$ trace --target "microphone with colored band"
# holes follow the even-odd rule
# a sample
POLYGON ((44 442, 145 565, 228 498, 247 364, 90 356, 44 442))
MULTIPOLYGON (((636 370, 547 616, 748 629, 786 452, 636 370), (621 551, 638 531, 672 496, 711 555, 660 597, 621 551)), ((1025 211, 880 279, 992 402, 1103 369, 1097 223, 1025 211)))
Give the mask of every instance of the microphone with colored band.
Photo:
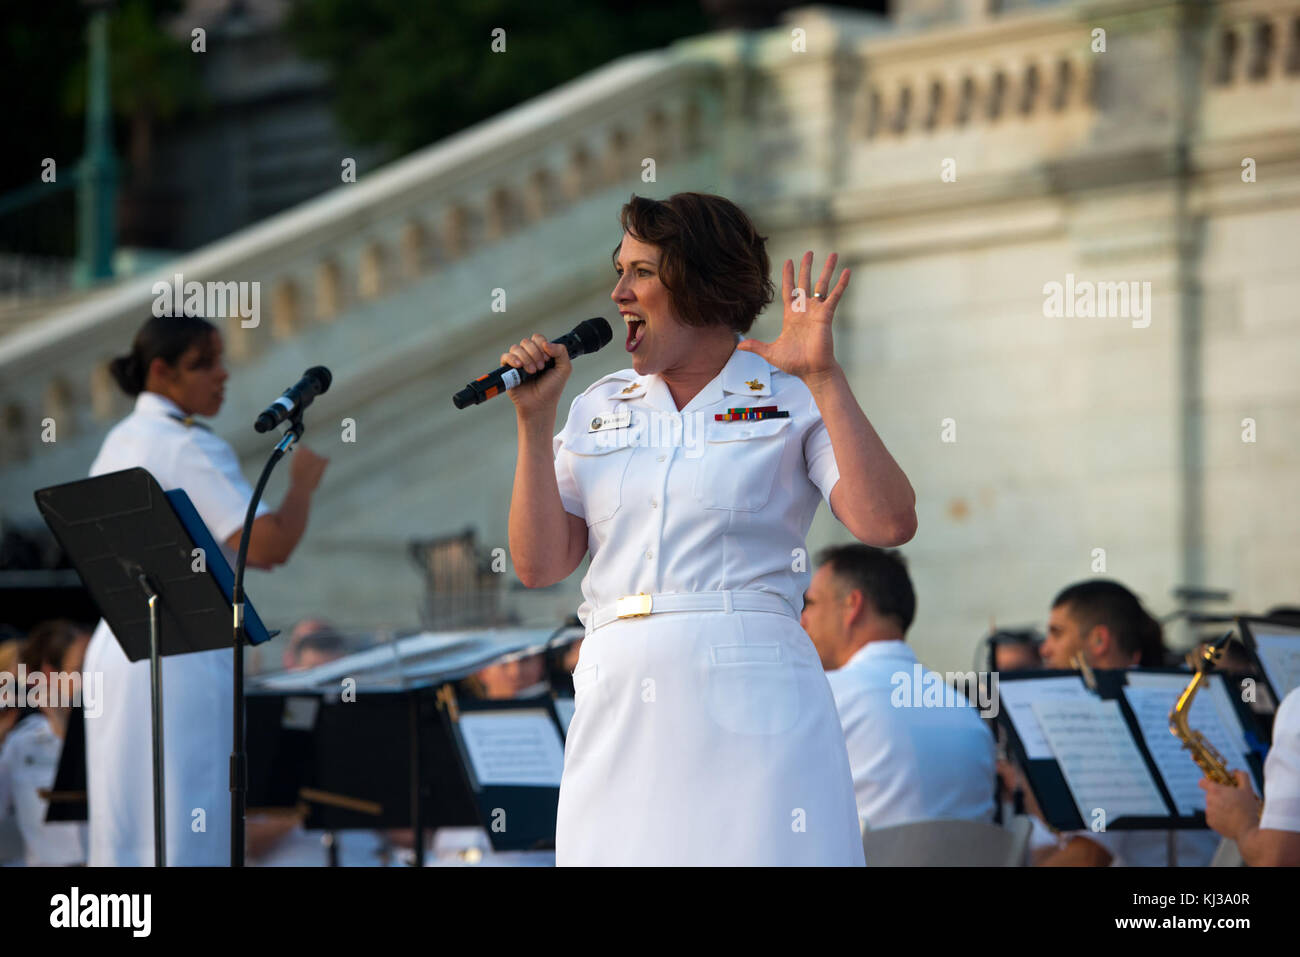
POLYGON ((312 403, 315 397, 326 392, 333 381, 330 371, 321 365, 307 370, 299 381, 288 389, 264 411, 259 416, 255 424, 255 429, 258 433, 269 431, 281 422, 298 414, 312 403))
MULTIPOLYGON (((540 376, 547 370, 554 367, 555 361, 551 357, 541 371, 533 373, 507 365, 475 380, 454 395, 453 402, 458 409, 478 404, 501 393, 540 376)), ((552 342, 564 346, 570 359, 597 351, 612 340, 612 331, 607 320, 598 317, 582 321, 570 332, 552 342)))

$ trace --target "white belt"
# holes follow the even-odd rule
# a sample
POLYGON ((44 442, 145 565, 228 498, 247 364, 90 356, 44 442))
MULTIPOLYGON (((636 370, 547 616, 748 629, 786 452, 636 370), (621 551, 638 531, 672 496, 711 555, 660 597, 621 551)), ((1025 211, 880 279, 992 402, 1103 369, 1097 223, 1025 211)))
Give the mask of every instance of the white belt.
POLYGON ((745 611, 766 612, 795 617, 794 609, 786 600, 774 594, 750 590, 685 593, 643 594, 625 596, 612 605, 603 605, 593 610, 591 630, 595 630, 616 620, 670 612, 718 612, 745 611))

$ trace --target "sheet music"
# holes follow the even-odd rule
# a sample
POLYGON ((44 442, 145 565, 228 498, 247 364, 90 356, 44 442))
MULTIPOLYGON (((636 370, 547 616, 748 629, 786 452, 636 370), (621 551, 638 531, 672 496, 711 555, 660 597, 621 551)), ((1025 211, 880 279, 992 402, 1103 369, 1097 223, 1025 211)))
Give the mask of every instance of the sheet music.
MULTIPOLYGON (((1146 745, 1181 815, 1190 815, 1205 810, 1205 794, 1199 787, 1202 772, 1182 743, 1169 729, 1169 713, 1190 679, 1190 674, 1132 674, 1128 676, 1129 684, 1123 690, 1140 728, 1146 745)), ((1234 711, 1222 675, 1209 675, 1196 695, 1189 716, 1189 725, 1204 735, 1211 745, 1223 755, 1230 769, 1251 769, 1245 757, 1248 752, 1241 723, 1234 711)))
POLYGON ((1278 705, 1292 689, 1300 685, 1300 632, 1278 629, 1274 630, 1263 624, 1251 624, 1251 633, 1255 640, 1257 654, 1265 670, 1269 682, 1278 695, 1278 705))
POLYGON ((1063 676, 1051 678, 1015 680, 999 683, 999 696, 1000 706, 1009 716, 1030 760, 1054 758, 1052 749, 1033 710, 1033 704, 1037 701, 1048 699, 1087 699, 1092 697, 1079 676, 1063 676))
POLYGON ((1105 812, 1104 824, 1108 827, 1121 817, 1134 816, 1166 817, 1169 812, 1123 718, 1118 701, 1083 698, 1040 699, 1031 706, 1065 778, 1085 826, 1092 826, 1097 808, 1105 812))
MULTIPOLYGON (((1221 737, 1210 737, 1210 742, 1226 756, 1250 753, 1245 737, 1245 730, 1231 700, 1227 684, 1222 675, 1212 673, 1204 679, 1193 703, 1190 717, 1191 727, 1210 735, 1198 722, 1211 721, 1213 733, 1221 737), (1209 701, 1211 714, 1202 705, 1209 701)), ((1191 679, 1191 673, 1152 673, 1130 672, 1127 677, 1126 693, 1131 688, 1158 689, 1170 695, 1165 718, 1191 679)), ((1166 719, 1164 730, 1168 731, 1166 719)))
POLYGON ((563 765, 563 746, 558 728, 548 713, 540 708, 508 711, 461 711, 459 726, 473 773, 481 786, 516 785, 559 787, 563 765))

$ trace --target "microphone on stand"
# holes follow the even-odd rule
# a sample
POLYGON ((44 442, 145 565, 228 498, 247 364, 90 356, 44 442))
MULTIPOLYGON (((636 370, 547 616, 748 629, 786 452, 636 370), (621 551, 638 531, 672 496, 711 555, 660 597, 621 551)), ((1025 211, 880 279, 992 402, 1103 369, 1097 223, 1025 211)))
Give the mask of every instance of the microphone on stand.
POLYGON ((319 395, 325 393, 331 385, 332 375, 326 367, 317 366, 308 369, 297 383, 289 388, 259 415, 255 423, 255 430, 260 433, 267 432, 286 419, 295 418, 319 395))
MULTIPOLYGON (((458 409, 477 404, 538 377, 554 366, 555 362, 551 357, 541 371, 532 373, 506 365, 473 381, 453 396, 453 402, 458 409)), ((570 359, 597 351, 612 340, 612 331, 607 320, 597 317, 582 321, 572 331, 551 342, 565 346, 570 359)))

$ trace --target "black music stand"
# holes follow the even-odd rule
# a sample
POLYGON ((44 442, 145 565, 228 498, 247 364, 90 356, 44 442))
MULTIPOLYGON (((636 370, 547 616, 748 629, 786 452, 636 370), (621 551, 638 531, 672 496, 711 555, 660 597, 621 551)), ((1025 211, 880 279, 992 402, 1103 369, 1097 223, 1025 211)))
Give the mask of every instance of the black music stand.
POLYGON ((39 796, 48 801, 45 819, 46 823, 88 821, 87 783, 85 741, 82 706, 73 706, 70 713, 54 781, 50 789, 39 796))
MULTIPOLYGON (((231 592, 234 577, 219 546, 182 489, 165 492, 147 469, 133 468, 36 491, 37 506, 75 568, 130 662, 150 659, 152 727, 155 866, 166 866, 161 661, 162 656, 230 648, 231 592)), ((271 636, 250 606, 244 626, 252 644, 268 640, 271 636)))
POLYGON ((247 697, 250 806, 258 809, 287 808, 304 803, 310 810, 302 826, 313 831, 413 829, 416 867, 424 864, 424 834, 429 828, 476 825, 481 823, 475 801, 463 779, 456 747, 436 712, 434 686, 402 688, 365 691, 353 701, 342 701, 337 694, 304 691, 284 693, 253 690, 247 697))

